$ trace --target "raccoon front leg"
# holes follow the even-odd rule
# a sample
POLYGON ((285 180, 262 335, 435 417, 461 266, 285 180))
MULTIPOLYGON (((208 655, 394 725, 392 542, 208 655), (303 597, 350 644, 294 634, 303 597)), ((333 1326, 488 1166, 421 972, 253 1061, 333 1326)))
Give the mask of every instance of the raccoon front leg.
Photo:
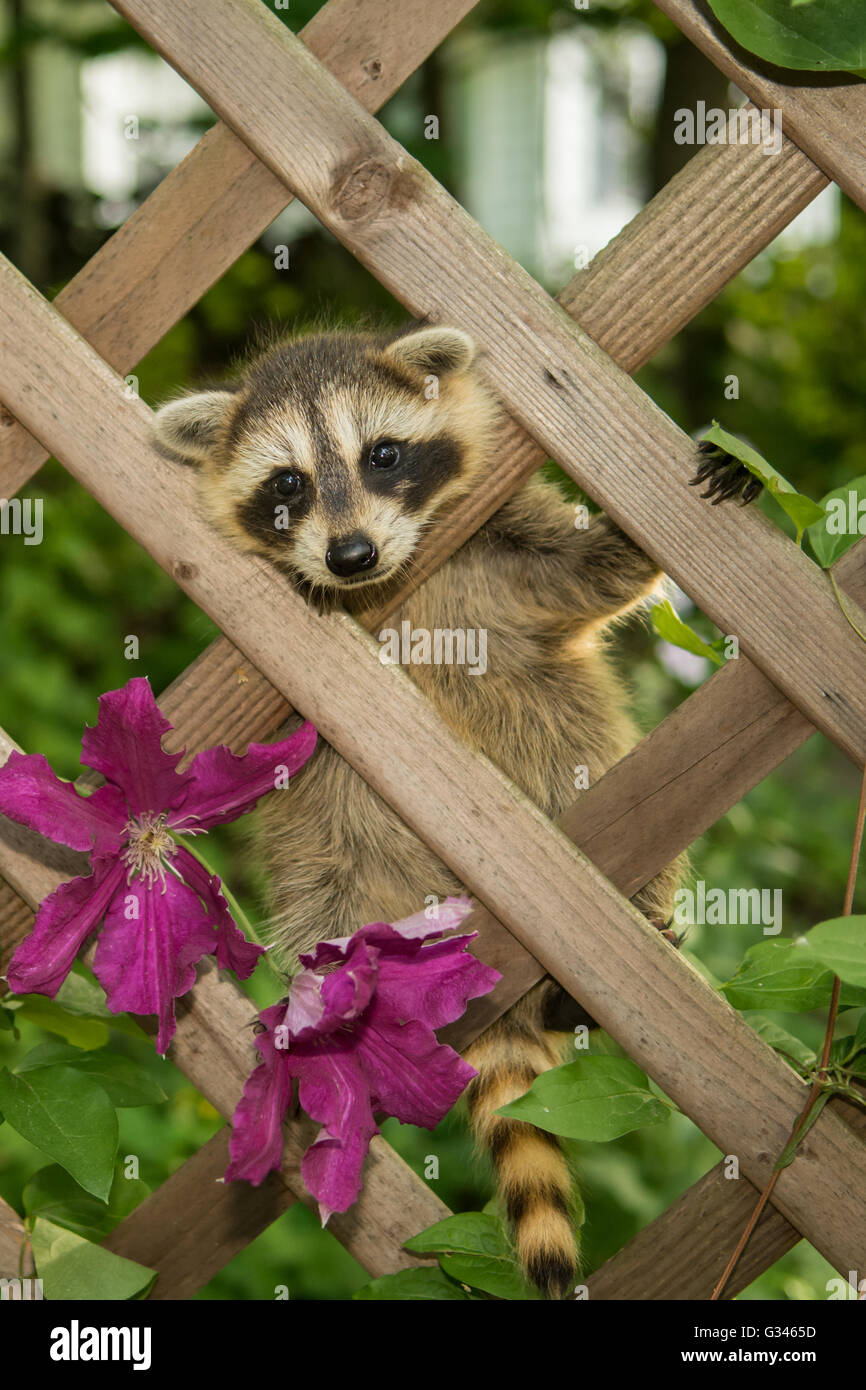
POLYGON ((575 524, 579 517, 554 486, 536 477, 509 501, 483 528, 496 550, 499 563, 514 585, 546 609, 568 613, 577 624, 605 621, 629 610, 652 591, 662 576, 658 566, 604 514, 592 517, 585 528, 575 524))

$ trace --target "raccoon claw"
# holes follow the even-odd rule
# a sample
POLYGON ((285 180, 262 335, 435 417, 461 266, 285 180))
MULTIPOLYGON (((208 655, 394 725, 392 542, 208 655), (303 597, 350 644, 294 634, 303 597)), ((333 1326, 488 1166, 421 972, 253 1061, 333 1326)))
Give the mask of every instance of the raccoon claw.
POLYGON ((730 498, 739 497, 740 505, 746 505, 759 496, 764 484, 757 478, 738 460, 712 442, 705 440, 698 444, 699 463, 696 474, 690 481, 690 486, 699 486, 709 481, 708 489, 701 494, 702 498, 711 499, 711 505, 717 505, 730 498))
POLYGON ((666 920, 660 918, 649 918, 648 920, 664 937, 675 949, 679 949, 686 935, 685 931, 678 935, 673 929, 671 925, 673 918, 666 920))

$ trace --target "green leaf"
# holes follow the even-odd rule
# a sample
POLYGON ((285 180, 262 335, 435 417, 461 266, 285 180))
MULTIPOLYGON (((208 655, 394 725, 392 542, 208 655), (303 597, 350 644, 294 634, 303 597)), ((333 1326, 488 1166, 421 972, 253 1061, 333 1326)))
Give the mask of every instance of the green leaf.
POLYGON ((380 1277, 356 1291, 352 1297, 356 1300, 388 1300, 421 1301, 441 1300, 460 1301, 470 1300, 473 1296, 451 1279, 438 1267, 433 1266, 407 1270, 380 1277))
POLYGON ((79 1300, 125 1301, 143 1297, 155 1283, 157 1272, 104 1249, 73 1232, 40 1217, 34 1224, 32 1246, 37 1275, 42 1280, 45 1297, 51 1301, 79 1300))
POLYGON ((792 1162, 802 1141, 818 1119, 824 1107, 833 1094, 833 1090, 829 1088, 818 1093, 798 1130, 789 1139, 774 1166, 774 1171, 781 1170, 792 1162))
POLYGON ((817 71, 856 71, 866 67, 866 13, 860 3, 809 4, 804 0, 709 0, 710 7, 718 20, 744 48, 770 62, 786 68, 817 71))
POLYGON ((126 1056, 103 1049, 87 1051, 51 1042, 37 1046, 28 1053, 16 1069, 17 1075, 57 1064, 73 1066, 90 1076, 102 1086, 114 1106, 124 1108, 160 1103, 166 1099, 165 1093, 143 1068, 126 1056))
POLYGON ((420 1253, 439 1253, 441 1268, 449 1275, 461 1282, 503 1299, 532 1301, 540 1298, 539 1291, 526 1283, 503 1223, 495 1214, 486 1212, 470 1212, 447 1217, 405 1243, 405 1248, 420 1253))
POLYGON ((15 1011, 16 1019, 33 1023, 46 1030, 57 1034, 74 1046, 87 1050, 104 1047, 110 1040, 109 1027, 101 1020, 82 1017, 67 1011, 55 1002, 39 995, 23 995, 15 1011))
POLYGON ((98 1018, 113 1020, 114 1016, 107 1007, 103 990, 93 981, 73 970, 65 979, 54 1000, 69 1012, 83 1017, 98 1018))
POLYGON ((525 1121, 562 1137, 600 1142, 605 1142, 638 1128, 661 1122, 669 1113, 669 1108, 649 1091, 646 1075, 630 1059, 590 1055, 545 1072, 535 1080, 527 1094, 497 1111, 500 1115, 525 1121))
POLYGON ((866 515, 863 519, 864 531, 859 530, 861 517, 858 508, 861 501, 866 500, 866 475, 862 475, 825 494, 820 503, 824 513, 821 519, 807 528, 806 533, 818 562, 827 569, 866 532, 866 515), (854 495, 854 518, 850 514, 849 493, 854 495), (850 524, 853 519, 854 527, 850 530, 850 524))
POLYGON ((414 1253, 431 1253, 452 1252, 476 1253, 504 1257, 512 1254, 510 1243, 502 1223, 495 1214, 484 1212, 468 1212, 447 1217, 404 1242, 403 1248, 414 1253))
POLYGON ((670 602, 666 600, 651 609, 651 619, 656 630, 663 639, 676 646, 709 660, 717 666, 724 666, 724 659, 712 646, 704 641, 686 624, 682 621, 670 602))
POLYGON ((23 1137, 65 1168, 85 1190, 104 1201, 108 1199, 112 1182, 118 1133, 116 1112, 98 1082, 69 1067, 54 1067, 21 1076, 13 1075, 5 1068, 0 1071, 0 1104, 8 1122, 23 1137))
POLYGON ((787 939, 759 942, 747 951, 734 977, 720 987, 732 1006, 738 1009, 774 1009, 805 1012, 828 1005, 832 986, 832 973, 816 959, 804 943, 787 939))
POLYGON ((850 915, 824 921, 813 927, 806 935, 809 948, 814 956, 826 967, 850 985, 860 988, 866 987, 866 915, 850 915))
POLYGON ((800 1039, 787 1031, 771 1020, 758 1015, 751 1015, 747 1022, 773 1049, 794 1059, 804 1068, 809 1068, 815 1065, 817 1061, 816 1052, 800 1039))
POLYGON ((801 542, 804 531, 810 525, 823 520, 824 511, 814 500, 796 491, 791 484, 754 449, 722 428, 714 421, 710 429, 705 432, 701 439, 714 443, 740 461, 752 474, 763 482, 768 491, 792 520, 797 530, 797 544, 801 542))
POLYGON ((445 1273, 454 1279, 501 1299, 513 1301, 538 1301, 543 1297, 540 1291, 527 1283, 515 1257, 506 1258, 461 1253, 440 1256, 440 1266, 445 1273))
POLYGON ((22 1197, 25 1212, 30 1220, 41 1217, 91 1239, 102 1239, 149 1195, 149 1186, 139 1179, 127 1179, 119 1168, 115 1173, 107 1205, 83 1190, 60 1165, 51 1165, 37 1171, 25 1186, 22 1197))

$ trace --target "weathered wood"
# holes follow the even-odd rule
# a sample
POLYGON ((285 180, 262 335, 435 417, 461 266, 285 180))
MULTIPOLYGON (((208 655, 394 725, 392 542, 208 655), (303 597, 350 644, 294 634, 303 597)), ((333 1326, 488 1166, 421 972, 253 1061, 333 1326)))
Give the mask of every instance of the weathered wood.
MULTIPOLYGON (((288 189, 227 126, 218 122, 67 285, 53 302, 116 370, 126 374, 193 305, 271 223, 293 197, 288 189)), ((301 32, 305 43, 368 110, 377 111, 478 0, 401 0, 399 24, 394 23, 391 0, 329 0, 301 32)), ((46 452, 18 423, 0 420, 0 497, 10 498, 45 463, 46 452)))
MULTIPOLYGON (((744 1177, 733 1179, 725 1176, 725 1164, 721 1161, 587 1280, 590 1299, 687 1300, 709 1299, 757 1202, 758 1190, 744 1177)), ((723 1297, 732 1299, 799 1242, 801 1235, 771 1204, 767 1206, 728 1283, 723 1297)), ((831 1104, 861 1137, 866 1137, 866 1111, 836 1099, 831 1104)))
POLYGON ((271 13, 244 0, 213 0, 212 21, 203 31, 193 0, 113 0, 115 6, 190 82, 339 239, 412 311, 463 325, 484 346, 484 371, 525 429, 668 571, 724 631, 738 634, 742 649, 816 725, 862 765, 866 758, 866 651, 839 611, 824 574, 760 512, 709 507, 688 483, 695 470, 695 446, 548 296, 351 97, 271 13))
POLYGON ((271 1174, 258 1189, 246 1183, 222 1183, 228 1162, 229 1129, 225 1126, 191 1157, 102 1241, 104 1248, 160 1272, 150 1298, 154 1300, 187 1300, 260 1233, 294 1203, 295 1198, 278 1174, 271 1174))
MULTIPOLYGON (((141 401, 125 399, 117 377, 9 265, 2 267, 3 296, 1 393, 20 417, 243 650, 476 894, 723 1149, 737 1152, 744 1173, 760 1183, 780 1150, 802 1098, 803 1084, 543 816, 484 759, 468 754, 402 671, 381 665, 374 641, 343 614, 318 615, 260 561, 236 554, 197 517, 189 472, 158 460, 150 447, 150 413, 141 401)), ((866 1239, 866 1181, 857 1140, 838 1118, 825 1112, 807 1139, 805 1151, 778 1181, 777 1205, 834 1262, 845 1268, 866 1239)), ((220 985, 193 991, 189 1011, 204 1023, 198 1048, 204 1093, 223 1088, 230 1044, 239 1049, 239 1032, 213 998, 220 985)))
MULTIPOLYGON (((671 716, 577 804, 588 827, 602 821, 606 802, 609 814, 593 845, 594 855, 622 891, 632 891, 689 842, 692 825, 698 833, 770 769, 770 753, 778 761, 813 730, 783 697, 746 660, 728 665, 679 708, 696 710, 684 723, 671 716), (635 849, 636 875, 629 855, 618 872, 616 847, 624 840, 635 849), (726 724, 738 715, 740 722, 734 735, 726 724), (682 780, 687 779, 692 801, 682 795, 682 780), (663 748, 656 737, 665 729, 663 748)), ((699 1297, 698 1274, 710 1292, 724 1264, 707 1252, 732 1249, 755 1193, 745 1177, 734 1190, 728 1182, 706 1178, 626 1248, 589 1281, 592 1298, 699 1297)), ((481 906, 466 925, 480 932, 477 955, 506 974, 502 986, 487 999, 474 1001, 466 1015, 441 1036, 461 1048, 542 975, 542 966, 481 906)), ((222 734, 218 697, 228 674, 236 672, 238 655, 222 638, 159 701, 176 724, 175 747, 187 744, 191 753, 222 734), (226 660, 213 661, 218 646, 226 660), (201 735, 214 724, 210 737, 201 735)), ((730 1286, 731 1298, 800 1239, 799 1233, 773 1208, 764 1218, 730 1286)), ((182 1297, 186 1279, 196 1279, 195 1264, 186 1254, 198 1238, 190 1221, 187 1242, 169 1242, 158 1260, 148 1243, 124 1245, 120 1252, 163 1271, 153 1297, 182 1297)), ((272 1220, 269 1203, 252 1198, 241 1206, 240 1188, 229 1189, 231 1216, 221 1213, 222 1193, 217 1194, 215 1214, 204 1224, 251 1239, 272 1220)), ((16 895, 0 883, 0 945, 4 941, 3 922, 16 924, 7 939, 9 952, 28 931, 33 914, 16 895)), ((866 543, 850 550, 837 567, 839 582, 858 598, 866 586, 866 543)), ((204 1234, 214 1260, 233 1257, 232 1241, 204 1234)), ((199 1262, 199 1285, 221 1266, 199 1262)), ((139 1220, 145 1233, 154 1227, 143 1206, 139 1220)), ((581 846, 580 828, 575 815, 570 823, 581 846)), ((289 1190, 280 1184, 277 1190, 287 1202, 289 1190)), ((182 1168, 172 1181, 180 1192, 182 1168)), ((260 677, 263 692, 277 693, 260 677)))
POLYGON ((689 0, 654 0, 656 4, 713 63, 751 97, 758 107, 772 111, 781 109, 784 132, 859 205, 866 209, 866 86, 860 79, 845 73, 794 72, 777 68, 742 49, 711 16, 706 5, 689 0))
MULTIPOLYGON (((586 1280, 591 1300, 617 1300, 625 1297, 638 1300, 708 1300, 754 1208, 759 1192, 747 1179, 726 1180, 723 1163, 719 1164, 586 1280)), ((801 1240, 800 1234, 771 1203, 765 1210, 725 1294, 731 1299, 801 1240)))
MULTIPOLYGON (((12 954, 17 945, 32 929, 33 913, 23 900, 4 880, 0 878, 0 977, 4 976, 12 954)), ((0 983, 0 987, 5 991, 5 986, 0 983)))
MULTIPOLYGON (((18 1277, 20 1272, 21 1246, 27 1235, 22 1222, 16 1211, 0 1197, 0 1278, 11 1278, 18 1277)), ((25 1268, 25 1273, 31 1273, 30 1268, 25 1268)))

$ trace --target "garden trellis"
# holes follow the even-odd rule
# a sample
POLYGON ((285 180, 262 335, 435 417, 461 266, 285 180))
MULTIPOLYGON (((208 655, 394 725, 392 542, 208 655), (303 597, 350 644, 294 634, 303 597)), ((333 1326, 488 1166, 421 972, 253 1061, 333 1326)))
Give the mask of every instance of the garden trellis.
MULTIPOLYGON (((836 603, 827 577, 759 512, 707 506, 689 486, 695 446, 630 380, 630 375, 685 324, 832 179, 866 209, 866 85, 858 81, 803 87, 771 80, 736 56, 693 0, 656 2, 761 108, 782 109, 783 148, 770 158, 755 144, 707 145, 554 302, 381 127, 373 113, 472 7, 471 0, 329 0, 297 39, 257 0, 119 0, 114 6, 200 93, 221 119, 50 306, 7 260, 1 263, 0 496, 10 499, 52 453, 221 627, 223 634, 159 699, 179 748, 267 738, 291 706, 300 710, 477 896, 478 955, 503 972, 503 982, 447 1033, 462 1048, 546 972, 557 978, 725 1154, 737 1154, 743 1178, 728 1182, 719 1164, 588 1280, 591 1298, 707 1298, 805 1099, 805 1084, 634 910, 627 899, 818 728, 861 766, 866 762, 866 651, 836 603), (550 454, 740 645, 743 656, 721 669, 579 800, 556 828, 487 762, 463 747, 405 675, 381 664, 371 635, 343 613, 320 617, 258 560, 237 555, 197 515, 192 478, 154 454, 148 406, 125 390, 124 376, 296 196, 411 312, 465 327, 484 348, 483 369, 511 415, 493 474, 431 533, 406 588, 442 563, 550 454)), ((160 1272, 151 1298, 187 1298, 304 1192, 298 1169, 314 1127, 303 1118, 287 1124, 283 1167, 258 1189, 217 1183, 227 1165, 226 1127, 114 1229, 104 1245, 160 1272)), ((866 1243, 866 1116, 833 1099, 779 1179, 769 1206, 726 1291, 731 1297, 804 1235, 844 1275, 861 1265, 866 1243)), ((231 1116, 250 1066, 252 1005, 237 985, 205 962, 194 990, 180 1001, 172 1059, 222 1114, 231 1116)), ((360 1201, 328 1227, 373 1276, 416 1264, 402 1242, 448 1213, 435 1194, 380 1136, 372 1145, 360 1201)), ((0 942, 5 963, 43 897, 78 868, 62 852, 4 820, 0 826, 0 942)), ((858 627, 866 621, 866 551, 861 541, 833 570, 858 627)), ((16 1271, 24 1231, 14 1210, 0 1203, 0 1274, 16 1271)), ((0 731, 0 761, 16 745, 0 731)))

